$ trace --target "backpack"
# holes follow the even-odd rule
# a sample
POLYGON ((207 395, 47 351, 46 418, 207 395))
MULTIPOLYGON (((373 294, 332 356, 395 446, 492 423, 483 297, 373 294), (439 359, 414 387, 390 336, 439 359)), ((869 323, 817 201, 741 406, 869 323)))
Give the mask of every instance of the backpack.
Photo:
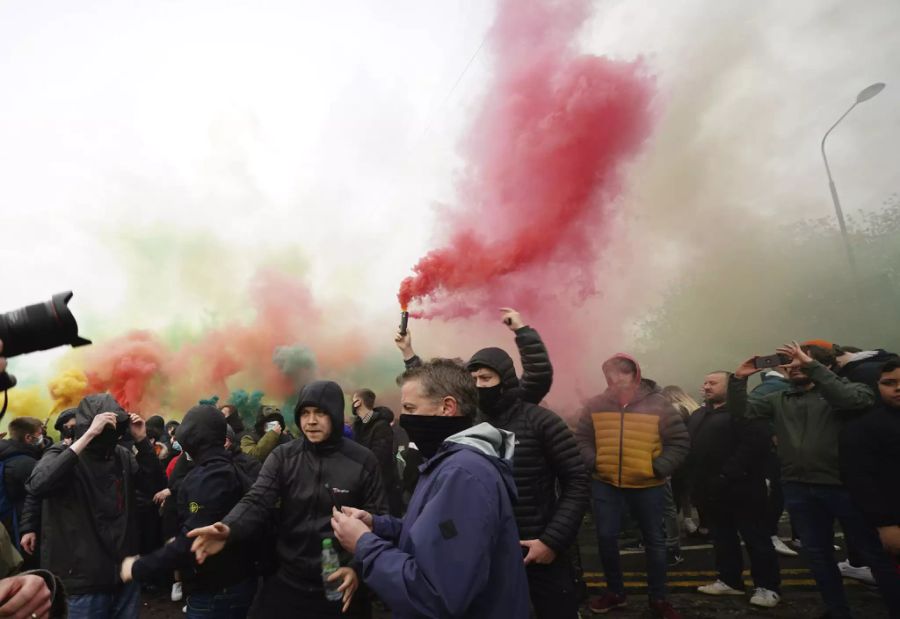
POLYGON ((0 461, 0 518, 4 523, 8 522, 12 522, 11 537, 16 549, 20 549, 19 518, 15 506, 9 497, 6 490, 5 475, 5 467, 11 461, 17 458, 28 457, 26 454, 15 454, 0 461))

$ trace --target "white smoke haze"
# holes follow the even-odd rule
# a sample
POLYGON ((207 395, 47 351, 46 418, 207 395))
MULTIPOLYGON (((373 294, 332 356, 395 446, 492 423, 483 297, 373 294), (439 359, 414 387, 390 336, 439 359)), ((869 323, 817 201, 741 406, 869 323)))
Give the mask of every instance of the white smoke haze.
MULTIPOLYGON (((494 16, 492 3, 350 2, 80 2, 11 0, 0 5, 0 186, 5 241, 0 252, 6 275, 0 302, 3 311, 73 288, 80 317, 105 336, 133 327, 160 329, 180 320, 196 325, 241 312, 240 295, 258 265, 277 263, 306 280, 323 307, 365 327, 366 337, 388 349, 396 315, 396 287, 419 257, 441 239, 433 205, 454 208, 454 178, 462 165, 456 149, 491 73, 491 55, 483 48, 463 74, 494 16), (225 266, 234 279, 203 282, 203 272, 225 266)), ((818 145, 824 133, 870 82, 887 82, 885 92, 858 107, 829 138, 827 154, 847 214, 875 211, 900 190, 900 174, 893 158, 900 135, 900 4, 893 0, 847 3, 834 0, 631 2, 598 2, 580 41, 583 51, 642 62, 657 84, 657 125, 641 156, 629 164, 618 233, 596 268, 601 295, 579 308, 558 308, 559 319, 582 325, 591 349, 579 367, 561 367, 550 400, 567 406, 602 386, 598 362, 619 349, 649 352, 649 373, 662 382, 698 382, 700 367, 734 364, 752 353, 765 353, 801 320, 780 322, 780 310, 799 316, 800 308, 779 306, 781 295, 818 263, 830 264, 835 278, 848 277, 842 247, 835 242, 816 255, 791 255, 779 230, 791 222, 834 215, 818 145), (678 349, 653 352, 643 321, 669 302, 671 290, 699 281, 712 298, 699 299, 691 320, 678 323, 678 349), (733 333, 763 334, 768 324, 771 336, 755 350, 733 333)), ((501 326, 479 321, 412 325, 422 353, 466 356, 482 345, 511 343, 501 326)), ((56 351, 13 360, 20 378, 38 380, 56 351)), ((872 335, 863 345, 895 346, 872 335)), ((825 333, 798 333, 796 337, 835 337, 825 333)))

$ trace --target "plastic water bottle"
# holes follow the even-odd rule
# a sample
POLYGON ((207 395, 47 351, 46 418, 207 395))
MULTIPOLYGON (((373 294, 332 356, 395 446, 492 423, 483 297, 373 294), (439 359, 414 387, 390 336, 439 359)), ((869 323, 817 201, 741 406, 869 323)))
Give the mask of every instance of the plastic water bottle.
POLYGON ((343 597, 343 593, 337 590, 341 583, 340 579, 330 582, 326 579, 340 568, 339 560, 336 551, 333 547, 332 540, 327 538, 322 541, 322 550, 321 557, 323 581, 326 599, 330 601, 341 601, 343 597))

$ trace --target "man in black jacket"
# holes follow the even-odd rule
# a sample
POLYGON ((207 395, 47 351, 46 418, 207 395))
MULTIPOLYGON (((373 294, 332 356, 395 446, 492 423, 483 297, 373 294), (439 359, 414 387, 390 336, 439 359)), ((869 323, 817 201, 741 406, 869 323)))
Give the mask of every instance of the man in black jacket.
MULTIPOLYGON (((515 341, 519 352, 524 374, 518 380, 519 397, 525 402, 539 404, 549 392, 552 385, 553 369, 546 347, 537 331, 525 324, 519 312, 511 308, 501 308, 501 320, 515 335, 515 341)), ((403 335, 398 333, 395 337, 395 342, 402 354, 407 369, 421 365, 421 358, 413 351, 410 331, 403 335)))
POLYGON ((728 410, 726 401, 729 372, 720 371, 707 374, 703 386, 705 404, 688 418, 687 426, 691 440, 691 450, 686 463, 694 502, 701 507, 711 520, 718 577, 717 582, 697 588, 699 592, 710 595, 744 595, 741 537, 744 541, 751 561, 751 573, 756 588, 749 602, 754 606, 773 607, 780 601, 780 575, 776 554, 769 537, 766 522, 766 500, 765 465, 770 443, 770 432, 765 420, 735 420, 728 410))
POLYGON ((333 507, 356 507, 380 515, 387 511, 376 459, 372 452, 342 436, 344 398, 341 386, 329 381, 316 381, 305 386, 300 393, 295 411, 295 420, 303 434, 302 438, 275 448, 264 463, 257 482, 238 504, 219 522, 190 532, 188 536, 195 539, 193 547, 199 563, 220 552, 229 544, 246 540, 269 526, 271 511, 281 504, 280 521, 277 526, 277 571, 265 581, 252 615, 265 618, 295 617, 299 608, 303 609, 303 617, 317 618, 362 617, 371 612, 364 595, 354 595, 359 584, 359 576, 349 564, 351 556, 338 547, 344 566, 332 575, 332 580, 340 582, 339 590, 344 594, 343 603, 326 601, 321 571, 322 540, 332 537, 331 519, 333 507))
POLYGON ((511 357, 499 347, 478 350, 466 366, 475 380, 478 391, 481 419, 500 429, 515 433, 515 449, 513 453, 513 473, 519 500, 513 507, 525 558, 531 600, 538 618, 578 618, 578 599, 569 551, 575 541, 589 501, 589 478, 580 456, 573 434, 562 419, 549 410, 523 400, 521 387, 511 357))
POLYGON ((884 547, 894 558, 895 562, 900 562, 900 359, 886 362, 882 367, 878 383, 879 397, 873 408, 860 418, 848 423, 842 434, 840 455, 842 477, 854 501, 872 526, 876 527, 884 547))
MULTIPOLYGON (((43 438, 42 424, 39 419, 28 417, 20 417, 10 420, 8 427, 9 438, 0 440, 0 463, 2 463, 4 501, 3 523, 6 527, 11 540, 18 541, 22 536, 21 523, 26 497, 26 483, 42 454, 43 438)), ((38 567, 30 551, 24 556, 27 570, 38 567)))
POLYGON ((256 591, 256 577, 250 543, 232 543, 221 553, 200 566, 196 565, 187 531, 214 523, 226 515, 243 496, 246 485, 225 446, 227 425, 224 416, 212 405, 199 405, 188 411, 176 434, 177 439, 195 465, 181 483, 176 497, 179 529, 173 540, 150 554, 139 557, 128 557, 122 562, 121 577, 124 582, 135 580, 142 582, 167 576, 176 570, 180 571, 187 598, 187 616, 233 617, 246 615, 256 591))
POLYGON ((41 534, 41 565, 60 577, 69 596, 69 616, 73 618, 98 616, 121 617, 137 617, 140 590, 134 583, 123 584, 119 577, 119 565, 124 558, 137 552, 139 543, 134 495, 139 487, 151 496, 165 486, 165 479, 160 463, 147 439, 144 420, 136 415, 127 413, 111 395, 87 395, 79 405, 76 417, 76 439, 71 446, 57 444, 48 449, 35 468, 27 485, 28 492, 43 500, 41 534), (127 432, 134 441, 135 454, 116 443, 127 432))
POLYGON ((356 442, 371 450, 378 460, 382 481, 386 494, 391 515, 400 517, 402 509, 401 495, 395 458, 393 425, 394 415, 390 408, 376 405, 376 394, 368 388, 359 390, 352 395, 353 428, 353 437, 356 442))

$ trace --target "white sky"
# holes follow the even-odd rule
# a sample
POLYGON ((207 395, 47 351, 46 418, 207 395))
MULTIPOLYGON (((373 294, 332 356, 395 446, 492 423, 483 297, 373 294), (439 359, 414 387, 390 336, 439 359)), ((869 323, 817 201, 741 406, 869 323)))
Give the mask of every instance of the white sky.
MULTIPOLYGON (((312 287, 331 303, 360 292, 373 313, 395 311, 396 284, 441 234, 432 228, 432 203, 454 203, 453 178, 461 163, 454 150, 490 75, 490 55, 485 47, 457 87, 450 91, 492 22, 494 6, 485 0, 371 2, 249 1, 7 0, 0 2, 0 205, 3 217, 1 310, 11 309, 68 288, 76 291, 76 309, 96 317, 138 306, 134 326, 166 325, 176 292, 155 296, 152 281, 136 283, 149 293, 136 304, 120 250, 109 249, 116 231, 165 228, 217 237, 252 261, 258 247, 299 247, 309 261, 312 287)), ((895 154, 900 138, 900 5, 892 0, 849 3, 835 0, 642 2, 600 2, 581 40, 585 50, 631 60, 640 55, 658 82, 661 116, 656 136, 634 169, 626 206, 651 229, 691 230, 713 217, 729 219, 753 212, 775 217, 826 216, 832 212, 817 141, 863 87, 874 81, 888 82, 886 91, 854 112, 830 140, 829 152, 846 210, 875 207, 900 188, 895 154)))

